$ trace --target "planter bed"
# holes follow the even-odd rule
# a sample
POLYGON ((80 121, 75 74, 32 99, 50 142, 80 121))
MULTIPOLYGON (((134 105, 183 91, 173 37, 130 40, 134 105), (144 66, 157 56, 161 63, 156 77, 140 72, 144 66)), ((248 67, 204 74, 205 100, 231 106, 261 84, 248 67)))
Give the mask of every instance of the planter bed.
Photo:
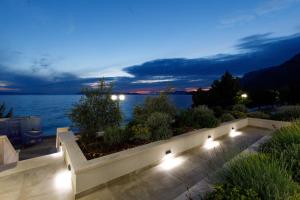
POLYGON ((247 118, 245 119, 235 120, 231 122, 224 123, 215 128, 203 129, 192 131, 181 135, 175 136, 169 139, 150 143, 132 148, 93 159, 87 160, 76 141, 76 137, 70 132, 58 133, 58 144, 61 144, 61 147, 64 153, 65 161, 72 173, 73 192, 77 197, 96 189, 102 185, 115 179, 150 166, 160 163, 168 152, 175 156, 195 147, 203 145, 205 143, 209 136, 215 139, 228 134, 233 128, 237 130, 249 126, 256 126, 262 128, 273 129, 288 125, 288 123, 269 120, 247 118))

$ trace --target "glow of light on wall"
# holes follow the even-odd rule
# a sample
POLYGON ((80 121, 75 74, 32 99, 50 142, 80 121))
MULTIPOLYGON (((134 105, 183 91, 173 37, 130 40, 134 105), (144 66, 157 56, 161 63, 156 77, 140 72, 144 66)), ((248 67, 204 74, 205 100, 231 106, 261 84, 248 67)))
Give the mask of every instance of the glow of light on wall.
POLYGON ((72 190, 71 173, 71 172, 66 169, 65 169, 61 171, 60 171, 55 174, 54 181, 54 186, 56 189, 68 191, 72 190))
POLYGON ((234 129, 232 129, 229 134, 230 137, 236 137, 242 134, 242 132, 238 131, 237 131, 234 129))
POLYGON ((62 152, 61 148, 60 146, 60 151, 56 153, 50 154, 51 157, 56 158, 62 157, 63 153, 63 150, 62 152))
POLYGON ((204 148, 208 150, 218 147, 220 144, 220 142, 218 141, 214 141, 213 138, 212 139, 211 137, 207 139, 204 145, 204 148))
POLYGON ((171 150, 169 150, 165 153, 167 154, 163 157, 162 162, 163 163, 159 164, 159 168, 166 171, 169 170, 173 169, 177 167, 183 163, 184 162, 184 158, 181 156, 177 157, 176 158, 174 153, 171 153, 171 150))

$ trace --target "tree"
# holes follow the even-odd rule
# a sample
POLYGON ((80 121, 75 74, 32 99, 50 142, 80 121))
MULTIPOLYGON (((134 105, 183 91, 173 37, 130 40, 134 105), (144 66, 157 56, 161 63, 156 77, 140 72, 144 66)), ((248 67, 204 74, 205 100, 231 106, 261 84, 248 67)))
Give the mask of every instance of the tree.
POLYGON ((104 80, 100 80, 98 85, 94 88, 86 88, 82 89, 83 96, 81 98, 79 102, 74 105, 69 114, 69 117, 75 126, 79 128, 82 139, 88 141, 92 140, 96 136, 96 132, 102 131, 108 127, 115 126, 119 126, 122 119, 122 115, 119 106, 119 102, 111 100, 112 84, 107 84, 104 80))
POLYGON ((12 118, 13 116, 13 108, 9 108, 11 109, 6 113, 6 108, 5 103, 2 103, 0 106, 0 118, 12 118))
POLYGON ((220 106, 225 107, 233 105, 237 103, 237 97, 238 93, 241 89, 239 79, 235 77, 232 76, 229 72, 225 72, 223 76, 222 76, 220 80, 215 80, 211 86, 211 89, 208 91, 199 90, 195 93, 193 95, 193 106, 203 105, 204 104, 210 106, 220 106))

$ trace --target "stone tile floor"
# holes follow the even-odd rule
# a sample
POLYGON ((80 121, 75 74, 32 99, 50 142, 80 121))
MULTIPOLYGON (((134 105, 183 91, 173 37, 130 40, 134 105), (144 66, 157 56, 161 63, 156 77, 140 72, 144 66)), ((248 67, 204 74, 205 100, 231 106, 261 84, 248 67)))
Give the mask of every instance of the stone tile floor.
MULTIPOLYGON (((247 127, 240 130, 243 133, 233 138, 228 136, 219 139, 220 146, 212 149, 206 149, 202 147, 195 148, 177 157, 145 170, 137 172, 119 179, 108 185, 86 196, 80 198, 80 200, 124 200, 141 199, 145 200, 149 199, 166 200, 175 198, 204 178, 212 174, 215 170, 223 165, 226 161, 272 131, 269 130, 251 127, 247 127)), ((63 158, 58 153, 42 157, 36 162, 45 163, 34 169, 28 167, 29 163, 21 163, 16 168, 0 173, 0 199, 6 200, 61 200, 69 200, 74 199, 71 185, 70 174, 64 165, 63 158)))

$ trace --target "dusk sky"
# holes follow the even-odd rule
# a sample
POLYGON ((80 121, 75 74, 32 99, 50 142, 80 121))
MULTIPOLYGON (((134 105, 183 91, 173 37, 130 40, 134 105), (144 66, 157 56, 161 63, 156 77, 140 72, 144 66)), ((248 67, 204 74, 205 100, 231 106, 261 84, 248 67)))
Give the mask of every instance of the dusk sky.
POLYGON ((246 0, 226 1, 212 0, 208 1, 196 0, 61 0, 0 0, 0 91, 11 91, 35 93, 67 93, 78 92, 81 87, 93 84, 99 78, 105 77, 115 82, 116 90, 125 91, 136 91, 160 89, 170 85, 179 90, 186 90, 199 87, 205 87, 227 70, 238 76, 250 71, 279 64, 300 52, 300 0, 246 0))

